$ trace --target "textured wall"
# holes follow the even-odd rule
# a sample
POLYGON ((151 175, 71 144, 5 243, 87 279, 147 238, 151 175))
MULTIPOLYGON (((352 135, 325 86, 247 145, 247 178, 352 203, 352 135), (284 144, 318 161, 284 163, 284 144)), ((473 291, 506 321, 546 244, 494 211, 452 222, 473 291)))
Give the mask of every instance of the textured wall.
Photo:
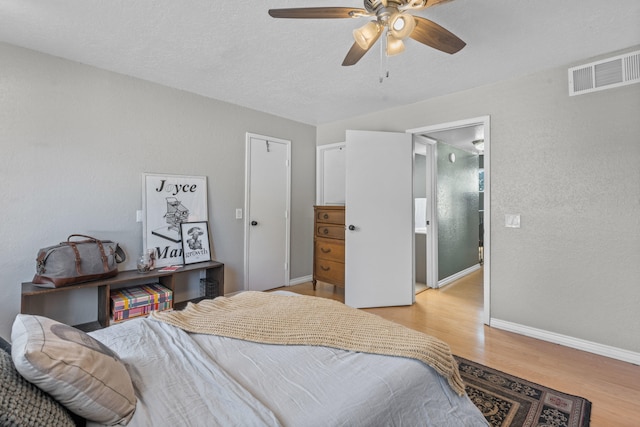
POLYGON ((577 64, 567 66, 394 109, 318 127, 318 145, 344 140, 345 129, 399 131, 487 115, 491 115, 491 219, 491 252, 491 314, 494 318, 635 352, 640 352, 640 261, 640 93, 639 84, 573 97, 568 96, 567 68, 577 64), (522 225, 520 229, 505 228, 504 216, 509 213, 521 213, 522 225))
POLYGON ((478 173, 478 156, 442 143, 437 143, 437 182, 438 248, 438 280, 442 280, 466 269, 478 264, 479 208, 478 173), (452 152, 455 156, 455 162, 449 162, 449 156, 452 152))
MULTIPOLYGON (((20 307, 20 283, 33 277, 37 249, 66 239, 70 233, 84 233, 121 242, 133 261, 142 248, 141 224, 135 222, 135 211, 141 208, 141 172, 150 172, 207 176, 210 229, 215 257, 226 264, 226 292, 237 291, 243 287, 243 221, 234 219, 235 208, 244 208, 245 133, 250 132, 292 140, 291 278, 310 275, 312 268, 313 205, 315 190, 315 128, 273 116, 4 44, 0 44, 0 148, 0 176, 3 187, 2 202, 4 213, 0 230, 0 272, 0 336, 8 338, 11 324, 20 307)), ((84 302, 92 297, 91 292, 80 292, 68 304, 49 297, 46 302, 48 307, 75 322, 94 320, 95 305, 84 302)), ((124 268, 135 268, 130 261, 124 268)))

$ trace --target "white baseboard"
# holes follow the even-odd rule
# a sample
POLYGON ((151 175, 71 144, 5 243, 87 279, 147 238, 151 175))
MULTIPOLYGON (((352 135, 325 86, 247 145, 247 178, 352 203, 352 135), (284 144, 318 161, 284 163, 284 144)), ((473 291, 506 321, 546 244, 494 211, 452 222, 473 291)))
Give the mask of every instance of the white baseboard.
POLYGON ((441 288, 446 285, 478 270, 481 268, 480 263, 470 267, 466 269, 438 281, 438 288, 441 288))
POLYGON ((588 352, 634 364, 640 365, 640 353, 614 347, 572 337, 530 327, 498 319, 491 318, 489 326, 527 336, 545 341, 588 352))
MULTIPOLYGON (((288 287, 289 286, 291 286, 309 282, 313 281, 312 280, 312 275, 307 275, 309 276, 305 276, 293 279, 290 279, 288 287)), ((225 293, 224 296, 228 297, 241 293, 246 291, 244 290, 240 290, 233 292, 225 293)))
POLYGON ((290 279, 289 284, 289 286, 292 286, 302 284, 304 283, 311 282, 313 278, 312 274, 307 276, 305 276, 293 279, 290 279))

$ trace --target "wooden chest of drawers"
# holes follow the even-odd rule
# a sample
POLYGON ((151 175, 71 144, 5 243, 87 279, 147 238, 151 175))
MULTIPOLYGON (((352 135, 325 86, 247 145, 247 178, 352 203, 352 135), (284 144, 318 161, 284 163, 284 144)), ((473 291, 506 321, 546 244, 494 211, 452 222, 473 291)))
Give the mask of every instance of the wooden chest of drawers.
POLYGON ((344 243, 345 229, 345 206, 314 206, 315 217, 314 224, 315 231, 314 237, 313 287, 315 291, 317 281, 321 281, 327 283, 337 286, 344 287, 345 281, 345 247, 344 243))

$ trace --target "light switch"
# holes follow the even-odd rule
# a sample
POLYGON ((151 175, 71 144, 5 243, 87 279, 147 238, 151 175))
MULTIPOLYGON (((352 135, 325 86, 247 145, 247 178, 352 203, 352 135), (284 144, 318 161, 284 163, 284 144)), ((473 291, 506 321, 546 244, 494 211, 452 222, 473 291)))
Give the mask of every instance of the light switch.
POLYGON ((237 208, 235 211, 235 218, 238 219, 242 219, 242 210, 241 208, 237 208))
POLYGON ((136 222, 143 222, 143 211, 141 210, 137 210, 136 213, 136 222))
POLYGON ((512 228, 520 228, 520 215, 518 214, 505 214, 505 227, 512 228))

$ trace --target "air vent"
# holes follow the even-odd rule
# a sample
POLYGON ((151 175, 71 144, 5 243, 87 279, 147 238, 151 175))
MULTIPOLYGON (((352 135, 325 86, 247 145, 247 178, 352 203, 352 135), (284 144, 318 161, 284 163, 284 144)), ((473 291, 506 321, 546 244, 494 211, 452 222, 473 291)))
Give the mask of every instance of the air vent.
POLYGON ((583 65, 577 67, 573 67, 568 70, 569 84, 569 95, 572 96, 640 82, 640 50, 622 55, 583 65))

